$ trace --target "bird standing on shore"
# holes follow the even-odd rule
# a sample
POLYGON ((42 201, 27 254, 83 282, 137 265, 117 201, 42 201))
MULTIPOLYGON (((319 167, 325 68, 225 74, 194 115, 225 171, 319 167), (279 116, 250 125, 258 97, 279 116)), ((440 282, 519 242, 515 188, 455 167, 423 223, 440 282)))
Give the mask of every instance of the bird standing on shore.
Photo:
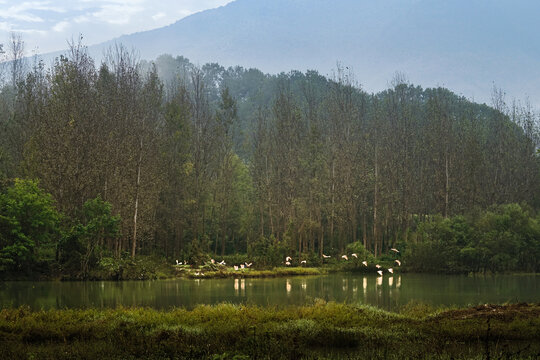
POLYGON ((398 253, 400 253, 398 252, 400 251, 395 248, 391 248, 390 250, 395 252, 398 253))
POLYGON ((381 277, 383 274, 382 270, 378 270, 377 272, 381 277))
POLYGON ((352 253, 351 256, 355 257, 353 258, 358 258, 357 254, 356 253, 352 253))
POLYGON ((348 259, 347 255, 343 255, 340 257, 346 260, 348 260, 348 259))
POLYGON ((322 257, 326 259, 332 257, 324 254, 323 254, 322 253, 322 257))
POLYGON ((391 268, 389 268, 388 271, 389 272, 393 274, 393 269, 391 268))
POLYGON ((362 264, 367 267, 368 265, 367 261, 363 261, 362 264))
POLYGON ((396 259, 395 261, 398 266, 401 266, 401 264, 400 260, 398 260, 396 259))

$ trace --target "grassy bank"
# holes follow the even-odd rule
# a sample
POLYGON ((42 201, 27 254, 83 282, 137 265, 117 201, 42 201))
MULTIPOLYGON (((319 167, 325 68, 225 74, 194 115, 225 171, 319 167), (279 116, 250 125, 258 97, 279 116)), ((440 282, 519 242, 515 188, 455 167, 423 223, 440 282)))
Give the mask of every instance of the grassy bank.
POLYGON ((195 269, 188 266, 175 266, 176 275, 181 277, 194 278, 266 278, 273 277, 298 276, 319 275, 328 273, 328 269, 320 268, 296 267, 279 267, 268 269, 253 269, 249 268, 234 270, 234 268, 229 267, 197 268, 195 269))
POLYGON ((200 306, 192 310, 178 309, 166 312, 148 309, 62 310, 40 311, 33 312, 26 308, 0 310, 0 358, 19 359, 68 359, 72 358, 91 359, 101 358, 124 359, 188 359, 192 358, 225 359, 371 358, 390 359, 406 358, 467 359, 503 358, 514 359, 534 359, 540 354, 540 305, 523 304, 500 306, 485 306, 463 309, 436 310, 422 306, 408 306, 400 313, 391 313, 367 306, 354 306, 332 303, 319 303, 309 306, 280 308, 228 305, 200 306))

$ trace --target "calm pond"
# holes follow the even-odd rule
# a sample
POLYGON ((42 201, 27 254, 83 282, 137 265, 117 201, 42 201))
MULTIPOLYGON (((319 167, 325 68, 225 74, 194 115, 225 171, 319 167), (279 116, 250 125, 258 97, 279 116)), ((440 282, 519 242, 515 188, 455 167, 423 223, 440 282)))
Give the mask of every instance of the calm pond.
POLYGON ((264 305, 310 304, 317 299, 332 301, 372 305, 389 310, 395 310, 413 300, 436 305, 475 305, 485 303, 524 302, 540 302, 540 275, 453 276, 445 275, 403 274, 383 277, 351 274, 333 274, 322 276, 258 279, 210 279, 190 280, 186 279, 153 281, 95 282, 0 282, 0 308, 28 305, 33 309, 141 306, 163 309, 174 307, 182 307, 191 308, 199 304, 213 304, 225 302, 264 305))

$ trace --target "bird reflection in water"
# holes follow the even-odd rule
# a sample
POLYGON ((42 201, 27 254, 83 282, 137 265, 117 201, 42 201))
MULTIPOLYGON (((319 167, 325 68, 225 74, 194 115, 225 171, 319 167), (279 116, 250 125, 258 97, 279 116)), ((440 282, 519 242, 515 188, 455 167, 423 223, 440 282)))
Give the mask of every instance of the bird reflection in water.
POLYGON ((382 286, 383 281, 383 277, 382 276, 378 276, 380 277, 377 277, 376 282, 377 286, 382 286))
POLYGON ((301 285, 302 289, 305 291, 307 287, 307 283, 305 279, 303 279, 301 285))
POLYGON ((394 278, 392 277, 394 276, 388 278, 388 284, 391 288, 393 286, 394 278))
POLYGON ((398 288, 402 287, 401 286, 401 275, 399 275, 397 279, 396 286, 398 288))
POLYGON ((286 287, 287 295, 289 295, 291 291, 292 287, 289 279, 287 279, 286 282, 286 287))

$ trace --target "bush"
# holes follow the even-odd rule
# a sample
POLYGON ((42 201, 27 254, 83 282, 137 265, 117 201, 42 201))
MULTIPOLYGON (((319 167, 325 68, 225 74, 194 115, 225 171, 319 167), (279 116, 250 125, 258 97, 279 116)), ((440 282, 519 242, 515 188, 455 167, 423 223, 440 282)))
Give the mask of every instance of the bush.
POLYGON ((57 239, 59 234, 60 215, 54 206, 52 196, 39 188, 37 181, 30 180, 16 179, 14 184, 4 194, 0 194, 0 272, 7 271, 29 271, 38 260, 54 259, 57 239))
POLYGON ((60 257, 60 263, 72 273, 77 273, 76 277, 86 278, 90 270, 96 267, 103 256, 107 255, 103 249, 106 241, 116 238, 119 234, 120 217, 112 215, 112 206, 109 202, 103 201, 99 196, 94 199, 86 201, 81 211, 80 218, 77 222, 62 239, 59 245, 60 257))
POLYGON ((419 224, 415 233, 416 243, 410 244, 404 256, 408 269, 416 271, 443 272, 447 273, 489 271, 494 272, 517 271, 527 271, 536 272, 540 267, 540 227, 538 219, 531 216, 527 208, 518 204, 508 204, 495 206, 469 219, 462 216, 447 218, 436 216, 419 224))

